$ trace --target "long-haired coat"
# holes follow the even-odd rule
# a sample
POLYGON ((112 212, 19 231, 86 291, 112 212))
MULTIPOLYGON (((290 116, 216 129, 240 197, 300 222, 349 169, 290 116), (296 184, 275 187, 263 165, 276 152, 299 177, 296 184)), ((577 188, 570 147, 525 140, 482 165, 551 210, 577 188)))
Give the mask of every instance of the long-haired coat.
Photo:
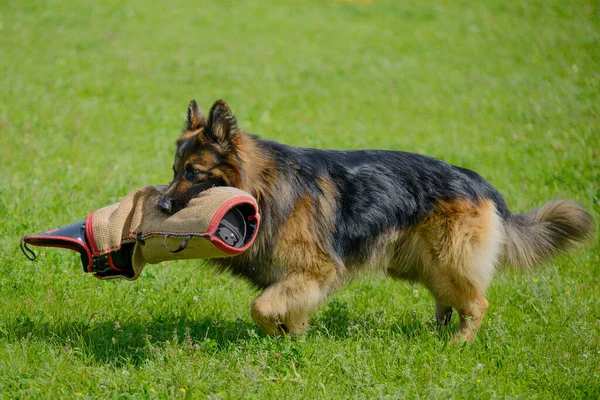
POLYGON ((498 266, 531 267, 591 236, 593 232, 592 218, 579 203, 567 200, 556 200, 526 214, 512 214, 500 193, 477 173, 424 155, 395 151, 333 151, 291 147, 243 132, 227 104, 220 99, 212 106, 207 120, 194 101, 190 103, 184 130, 178 141, 174 164, 174 178, 158 206, 164 213, 173 213, 184 207, 196 193, 195 186, 209 179, 245 190, 257 199, 263 223, 255 243, 248 251, 238 256, 217 261, 222 268, 245 278, 263 290, 251 305, 251 316, 267 334, 300 334, 308 329, 309 315, 356 271, 375 268, 384 270, 391 277, 420 282, 428 288, 436 299, 436 319, 441 324, 448 324, 454 308, 460 316, 460 325, 453 341, 473 340, 488 306, 485 293, 498 266))

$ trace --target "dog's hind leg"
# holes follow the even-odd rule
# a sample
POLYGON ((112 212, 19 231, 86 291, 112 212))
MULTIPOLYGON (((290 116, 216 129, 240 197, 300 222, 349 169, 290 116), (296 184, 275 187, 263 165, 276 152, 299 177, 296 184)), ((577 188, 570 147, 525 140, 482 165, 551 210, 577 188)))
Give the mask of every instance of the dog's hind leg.
POLYGON ((449 323, 452 315, 452 308, 456 309, 460 318, 460 324, 458 330, 455 334, 450 343, 459 343, 463 341, 472 342, 481 325, 483 318, 488 307, 488 302, 473 283, 462 277, 450 276, 443 274, 437 274, 435 278, 424 282, 436 299, 436 319, 438 324, 445 325, 449 323), (446 304, 452 304, 452 306, 446 306, 446 304))
POLYGON ((461 305, 457 307, 460 318, 460 323, 458 331, 455 334, 450 342, 451 344, 460 343, 464 341, 471 343, 474 341, 475 334, 477 333, 482 323, 484 316, 489 304, 486 298, 482 296, 476 298, 465 302, 461 305))
POLYGON ((438 207, 418 228, 422 266, 420 279, 430 290, 436 299, 436 320, 442 324, 449 322, 452 308, 456 309, 460 317, 460 325, 451 343, 466 341, 472 342, 479 329, 488 306, 484 294, 491 281, 502 243, 503 234, 502 223, 495 211, 495 206, 491 201, 483 200, 476 203, 465 200, 449 203, 441 203, 438 207))
POLYGON ((440 325, 444 326, 448 324, 451 320, 453 310, 451 306, 446 305, 438 300, 436 300, 435 305, 436 322, 440 325))

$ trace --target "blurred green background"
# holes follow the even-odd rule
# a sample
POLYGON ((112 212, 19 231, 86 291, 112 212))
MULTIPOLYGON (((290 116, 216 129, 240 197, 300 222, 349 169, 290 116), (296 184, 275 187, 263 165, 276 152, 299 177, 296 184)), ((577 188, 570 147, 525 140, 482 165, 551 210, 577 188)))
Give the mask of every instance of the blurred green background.
POLYGON ((419 286, 366 275, 342 290, 315 316, 311 333, 297 340, 265 338, 249 317, 248 306, 256 292, 243 282, 204 268, 200 262, 174 262, 148 267, 137 282, 102 282, 81 274, 76 255, 59 249, 42 250, 37 263, 27 262, 18 250, 19 237, 85 218, 88 212, 116 201, 136 187, 169 182, 174 146, 190 99, 196 99, 206 112, 217 97, 227 99, 244 130, 293 145, 337 149, 385 148, 424 153, 479 172, 502 192, 513 212, 525 212, 555 197, 580 200, 598 221, 600 210, 600 10, 597 1, 441 1, 437 2, 225 1, 215 2, 73 1, 0 1, 0 391, 8 397, 102 397, 129 398, 216 397, 232 398, 497 397, 592 397, 600 395, 599 242, 530 274, 500 273, 489 291, 490 309, 475 346, 451 349, 444 346, 457 323, 444 330, 433 325, 433 299, 419 286))

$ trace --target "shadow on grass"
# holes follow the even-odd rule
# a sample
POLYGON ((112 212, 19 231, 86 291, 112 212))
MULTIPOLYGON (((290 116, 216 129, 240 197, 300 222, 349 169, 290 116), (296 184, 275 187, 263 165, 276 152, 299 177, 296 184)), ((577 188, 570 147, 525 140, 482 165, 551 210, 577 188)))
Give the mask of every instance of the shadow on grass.
POLYGON ((93 322, 87 323, 79 321, 60 323, 35 322, 28 318, 18 319, 0 327, 0 337, 8 340, 25 342, 31 340, 43 341, 64 352, 89 357, 96 361, 113 365, 131 364, 138 365, 153 357, 157 353, 163 353, 170 348, 193 351, 218 352, 226 349, 232 345, 244 347, 251 337, 256 337, 258 327, 252 323, 239 319, 233 320, 215 320, 207 317, 197 320, 188 320, 174 317, 159 317, 152 321, 104 322, 93 322))
POLYGON ((356 317, 352 317, 346 303, 335 300, 332 300, 326 308, 313 320, 311 334, 322 334, 337 339, 345 339, 357 335, 364 335, 368 337, 378 337, 392 335, 404 336, 407 340, 433 334, 443 341, 449 341, 456 328, 456 323, 451 323, 447 326, 441 326, 435 323, 433 319, 425 321, 418 318, 413 312, 407 312, 398 319, 390 320, 376 313, 372 313, 356 317))
MULTIPOLYGON (((207 317, 195 320, 191 320, 175 316, 157 316, 152 321, 96 322, 75 321, 60 323, 37 322, 26 317, 17 319, 0 326, 0 337, 9 341, 22 341, 35 340, 48 343, 60 351, 91 358, 98 362, 117 366, 125 364, 139 365, 159 354, 164 355, 170 348, 179 351, 199 351, 212 353, 226 351, 233 345, 238 349, 256 346, 251 339, 266 337, 254 323, 240 319, 230 320, 221 317, 217 320, 207 317)), ((399 320, 391 321, 375 313, 352 318, 346 303, 334 300, 312 320, 311 336, 323 335, 338 341, 360 336, 367 339, 387 338, 391 335, 403 336, 407 339, 418 339, 430 334, 445 342, 450 338, 455 328, 454 324, 442 328, 431 321, 422 321, 413 313, 406 313, 399 320)))

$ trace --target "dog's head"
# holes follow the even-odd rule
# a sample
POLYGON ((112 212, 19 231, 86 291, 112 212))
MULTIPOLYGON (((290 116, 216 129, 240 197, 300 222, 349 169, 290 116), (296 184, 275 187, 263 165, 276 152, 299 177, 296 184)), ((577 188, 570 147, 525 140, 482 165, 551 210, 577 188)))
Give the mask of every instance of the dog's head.
POLYGON ((239 187, 241 179, 240 172, 240 162, 236 149, 240 134, 236 119, 227 104, 222 100, 216 101, 209 112, 207 120, 193 99, 189 105, 183 133, 177 141, 177 147, 173 167, 174 177, 167 190, 156 206, 164 213, 173 214, 186 206, 189 201, 202 191, 215 185, 239 187))

